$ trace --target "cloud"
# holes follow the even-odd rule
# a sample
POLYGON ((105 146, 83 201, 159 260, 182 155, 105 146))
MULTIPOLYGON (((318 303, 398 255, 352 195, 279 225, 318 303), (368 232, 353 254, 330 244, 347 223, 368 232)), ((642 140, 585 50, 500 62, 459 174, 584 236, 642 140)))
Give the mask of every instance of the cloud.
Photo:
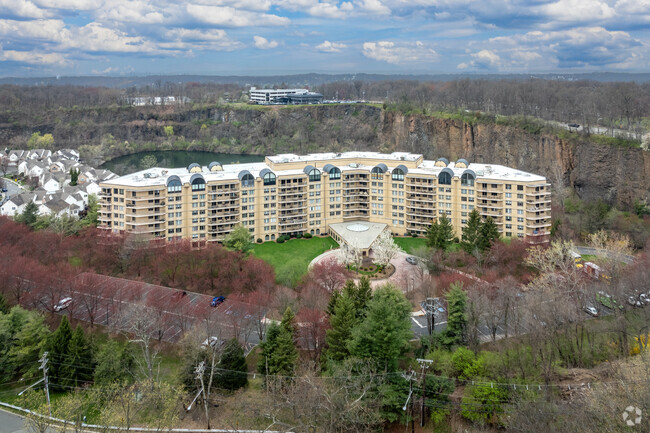
POLYGON ((39 8, 34 2, 27 0, 0 0, 0 14, 5 17, 34 18, 34 19, 45 18, 53 16, 52 12, 39 8))
POLYGON ((42 7, 51 9, 72 10, 95 10, 101 7, 104 2, 100 0, 33 0, 35 4, 42 7))
POLYGON ((386 6, 379 0, 358 0, 354 2, 354 4, 358 10, 368 14, 377 15, 391 15, 391 9, 386 6))
POLYGON ((272 40, 270 41, 263 37, 257 35, 253 37, 255 47, 259 49, 263 49, 263 50, 276 48, 279 45, 277 41, 272 40))
POLYGON ((347 47, 348 46, 342 43, 331 42, 327 40, 324 41, 324 42, 316 46, 316 47, 319 51, 327 53, 340 52, 341 50, 342 49, 347 47))
POLYGON ((56 53, 48 53, 36 50, 28 51, 4 50, 0 49, 0 61, 9 61, 33 65, 50 65, 63 66, 68 64, 68 62, 63 55, 56 53))
POLYGON ((419 41, 414 43, 404 42, 380 41, 378 42, 365 42, 363 45, 363 55, 374 60, 382 61, 393 64, 433 62, 438 60, 438 55, 433 49, 429 48, 423 43, 419 41))
POLYGON ((103 22, 109 21, 119 24, 125 23, 140 24, 162 24, 165 20, 165 16, 163 9, 151 4, 145 0, 112 0, 106 3, 96 12, 96 20, 103 22))
POLYGON ((290 24, 289 18, 271 14, 266 14, 239 10, 231 7, 207 6, 188 4, 186 10, 191 17, 200 22, 216 26, 231 27, 237 27, 282 26, 290 24))
POLYGON ((622 31, 610 31, 602 27, 581 27, 576 29, 543 32, 535 31, 516 35, 495 37, 483 42, 479 42, 472 44, 483 48, 471 54, 472 60, 458 65, 458 69, 486 69, 504 71, 548 70, 554 67, 563 68, 582 68, 619 67, 623 65, 629 66, 636 63, 641 67, 643 58, 647 63, 648 45, 622 31))

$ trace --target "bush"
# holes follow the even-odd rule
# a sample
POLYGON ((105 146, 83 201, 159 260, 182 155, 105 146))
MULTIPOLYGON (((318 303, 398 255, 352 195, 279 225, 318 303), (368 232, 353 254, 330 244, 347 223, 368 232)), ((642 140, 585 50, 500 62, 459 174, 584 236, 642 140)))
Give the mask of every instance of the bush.
POLYGON ((312 238, 312 234, 310 233, 304 233, 303 236, 303 238, 308 239, 312 238))
POLYGON ((276 242, 280 244, 285 242, 285 240, 283 236, 281 236, 277 238, 276 242))
POLYGON ((297 233, 296 235, 296 239, 297 238, 299 239, 303 237, 303 234, 301 233, 297 233))
POLYGON ((491 386, 487 384, 480 384, 482 385, 469 386, 465 390, 465 394, 462 400, 461 407, 461 415, 465 418, 473 422, 483 425, 487 424, 496 425, 501 424, 500 416, 504 411, 503 406, 509 398, 509 393, 506 387, 498 385, 491 386))
POLYGON ((413 238, 417 238, 418 236, 419 235, 415 232, 412 232, 411 235, 413 238))
POLYGON ((260 238, 258 238, 257 241, 257 243, 261 243, 259 244, 263 243, 263 240, 260 238))

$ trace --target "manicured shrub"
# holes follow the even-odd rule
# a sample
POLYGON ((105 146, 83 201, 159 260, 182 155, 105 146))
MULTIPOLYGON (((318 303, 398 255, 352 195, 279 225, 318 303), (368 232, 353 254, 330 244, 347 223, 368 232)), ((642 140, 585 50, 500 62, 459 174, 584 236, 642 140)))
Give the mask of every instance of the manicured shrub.
POLYGON ((257 241, 257 243, 261 243, 259 244, 263 243, 263 240, 260 238, 258 238, 257 241))
POLYGON ((310 233, 304 233, 303 236, 303 238, 308 239, 312 238, 312 234, 310 233))
POLYGON ((281 236, 277 238, 276 242, 280 244, 285 242, 285 240, 283 236, 281 236))

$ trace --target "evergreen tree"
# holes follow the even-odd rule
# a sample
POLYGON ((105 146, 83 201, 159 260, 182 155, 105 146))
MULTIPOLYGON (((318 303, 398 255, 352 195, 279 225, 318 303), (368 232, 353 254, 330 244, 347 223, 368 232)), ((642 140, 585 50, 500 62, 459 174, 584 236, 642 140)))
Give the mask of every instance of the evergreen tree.
POLYGON ((496 225, 491 217, 487 217, 485 221, 481 226, 480 234, 479 247, 481 251, 484 251, 490 249, 493 243, 499 240, 500 236, 497 225, 496 225))
POLYGON ((63 369, 63 376, 66 380, 68 385, 75 387, 81 386, 92 381, 94 368, 92 349, 84 334, 84 332, 79 324, 74 331, 68 345, 68 352, 65 358, 63 369))
POLYGON ((462 283, 455 283, 450 286, 450 290, 446 294, 448 309, 447 327, 443 336, 443 340, 446 346, 450 347, 458 345, 462 345, 466 343, 467 316, 466 312, 467 296, 465 292, 462 288, 462 283))
POLYGON ((19 307, 14 307, 8 315, 0 317, 0 321, 5 323, 0 325, 7 334, 0 336, 5 341, 0 342, 0 358, 7 362, 0 362, 0 369, 8 380, 18 374, 33 376, 38 375, 38 360, 47 341, 49 332, 44 322, 43 316, 37 313, 27 311, 19 307))
POLYGON ((338 290, 334 290, 331 294, 326 311, 327 315, 331 317, 334 313, 336 305, 341 296, 342 291, 338 290))
POLYGON ((453 228, 449 219, 444 214, 431 225, 427 231, 426 240, 426 244, 428 247, 442 250, 446 250, 451 243, 454 235, 453 228))
POLYGON ((218 367, 217 374, 215 377, 217 387, 229 390, 235 390, 248 385, 247 369, 247 365, 243 349, 236 339, 232 339, 227 342, 223 348, 223 352, 218 367))
POLYGON ((64 369, 69 350, 69 343, 72 337, 72 331, 66 316, 62 316, 60 324, 56 331, 50 335, 46 344, 45 349, 48 353, 49 364, 49 373, 53 389, 65 389, 61 386, 65 384, 65 374, 64 369))
POLYGON ((38 206, 34 202, 30 201, 25 207, 19 217, 16 218, 16 220, 25 224, 33 228, 38 219, 39 212, 38 211, 38 206))
POLYGON ((461 245, 465 252, 472 254, 476 249, 480 249, 482 223, 480 214, 476 208, 470 212, 467 224, 462 231, 462 236, 461 245))
POLYGON ((325 352, 326 359, 330 359, 336 361, 341 361, 349 357, 350 353, 348 346, 352 335, 352 331, 358 323, 357 311, 353 301, 349 296, 342 295, 336 305, 334 314, 330 316, 330 328, 326 332, 326 338, 327 348, 325 352))
POLYGON ((9 314, 9 310, 10 311, 5 298, 1 293, 0 296, 0 314, 9 314))
POLYGON ((96 384, 103 385, 107 385, 116 382, 129 382, 133 380, 132 372, 135 366, 135 359, 131 347, 128 343, 121 344, 114 340, 108 340, 98 351, 96 357, 97 364, 94 373, 94 380, 96 384))
POLYGON ((78 177, 80 173, 79 169, 71 168, 69 173, 70 173, 71 180, 70 183, 71 186, 76 186, 78 181, 78 177))
POLYGON ((347 345, 351 355, 371 362, 375 362, 377 367, 387 371, 393 371, 397 369, 399 357, 409 346, 409 341, 413 334, 411 328, 410 317, 411 309, 410 304, 399 290, 388 284, 377 289, 368 305, 367 314, 362 323, 353 329, 351 342, 347 345))
POLYGON ((296 324, 295 323, 295 315, 292 310, 291 307, 287 307, 283 315, 281 322, 281 326, 288 332, 293 336, 295 336, 296 329, 295 328, 296 324))
POLYGON ((362 276, 359 281, 357 286, 356 295, 354 301, 357 312, 357 317, 361 318, 365 317, 367 306, 372 297, 372 290, 371 286, 370 281, 366 276, 362 276))
POLYGON ((262 349, 258 365, 258 371, 262 373, 266 373, 268 364, 268 374, 273 375, 289 375, 293 374, 298 357, 298 353, 295 346, 293 333, 288 330, 284 325, 272 323, 268 330, 266 340, 260 344, 262 349))

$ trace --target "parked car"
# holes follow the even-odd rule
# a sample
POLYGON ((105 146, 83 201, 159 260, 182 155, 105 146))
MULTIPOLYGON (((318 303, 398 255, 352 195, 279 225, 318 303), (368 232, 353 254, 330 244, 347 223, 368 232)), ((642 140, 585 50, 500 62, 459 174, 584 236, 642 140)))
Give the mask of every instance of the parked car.
POLYGON ((640 300, 643 304, 647 304, 650 303, 650 296, 647 294, 645 293, 643 293, 639 295, 639 302, 640 300))
POLYGON ((215 307, 223 303, 226 299, 224 296, 216 296, 212 299, 211 304, 212 305, 210 306, 215 307))
POLYGON ((584 309, 585 312, 590 315, 594 317, 598 317, 599 313, 597 309, 595 307, 591 306, 585 306, 584 309))
POLYGON ((417 260, 416 258, 411 256, 407 256, 406 258, 406 262, 412 265, 416 265, 417 264, 417 260))
POLYGON ((62 299, 53 307, 53 311, 57 312, 61 311, 69 307, 69 306, 72 302, 72 298, 70 297, 66 297, 62 299))
POLYGON ((4 193, 8 192, 8 190, 5 186, 4 188, 3 186, 2 191, 4 193))

